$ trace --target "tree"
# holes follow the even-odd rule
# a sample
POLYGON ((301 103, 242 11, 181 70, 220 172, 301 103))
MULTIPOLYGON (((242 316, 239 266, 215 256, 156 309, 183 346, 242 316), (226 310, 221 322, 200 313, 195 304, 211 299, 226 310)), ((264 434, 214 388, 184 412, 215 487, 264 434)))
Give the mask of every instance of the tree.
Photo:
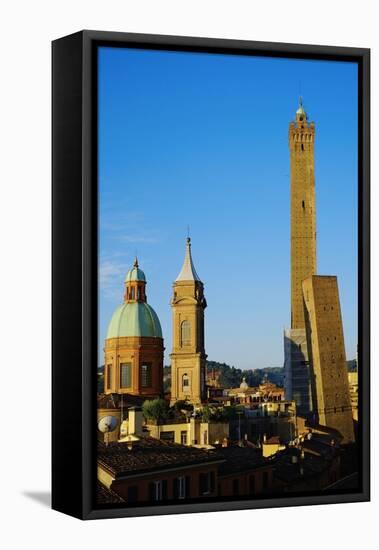
POLYGON ((168 415, 168 407, 166 402, 164 399, 156 398, 157 399, 143 401, 142 410, 144 416, 146 420, 154 420, 158 422, 166 419, 168 415))

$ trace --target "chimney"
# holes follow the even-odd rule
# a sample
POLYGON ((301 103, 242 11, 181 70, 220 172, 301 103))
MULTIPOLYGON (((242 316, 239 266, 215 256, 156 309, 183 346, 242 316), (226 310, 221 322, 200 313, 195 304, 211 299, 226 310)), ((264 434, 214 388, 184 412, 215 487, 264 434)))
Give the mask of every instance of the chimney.
POLYGON ((128 431, 130 435, 142 436, 142 411, 140 408, 136 407, 130 407, 128 410, 128 421, 129 427, 128 431))

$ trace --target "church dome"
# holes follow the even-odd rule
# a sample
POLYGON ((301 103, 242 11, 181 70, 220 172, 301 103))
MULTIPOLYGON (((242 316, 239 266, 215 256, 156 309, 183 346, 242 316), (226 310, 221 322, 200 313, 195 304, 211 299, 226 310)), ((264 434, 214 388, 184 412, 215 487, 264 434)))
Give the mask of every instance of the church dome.
POLYGON ((134 281, 141 281, 146 282, 146 280, 145 273, 139 268, 137 259, 136 259, 133 266, 128 272, 126 277, 125 282, 134 281))
POLYGON ((114 313, 109 324, 106 338, 129 337, 153 337, 162 338, 162 329, 157 315, 151 306, 145 302, 128 302, 119 306, 114 313))
POLYGON ((243 390, 247 390, 249 387, 246 381, 246 379, 244 376, 240 385, 240 389, 243 390))

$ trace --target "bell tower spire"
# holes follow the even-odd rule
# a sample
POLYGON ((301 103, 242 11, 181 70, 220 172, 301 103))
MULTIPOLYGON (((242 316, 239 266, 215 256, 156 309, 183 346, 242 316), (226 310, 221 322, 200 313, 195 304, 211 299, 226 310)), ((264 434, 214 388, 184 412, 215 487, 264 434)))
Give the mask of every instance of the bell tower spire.
POLYGON ((171 356, 171 404, 179 400, 187 400, 195 405, 199 405, 205 398, 205 384, 206 356, 204 342, 204 311, 207 305, 204 295, 204 286, 197 273, 192 259, 191 248, 191 239, 187 236, 184 261, 181 270, 173 285, 173 296, 171 301, 173 325, 173 344, 171 356))

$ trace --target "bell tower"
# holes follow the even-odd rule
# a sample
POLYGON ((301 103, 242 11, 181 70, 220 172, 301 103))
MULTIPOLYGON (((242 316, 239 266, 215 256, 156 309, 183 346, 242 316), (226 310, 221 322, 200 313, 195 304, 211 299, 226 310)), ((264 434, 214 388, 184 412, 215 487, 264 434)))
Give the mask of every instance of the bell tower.
POLYGON ((310 371, 305 323, 303 292, 302 284, 304 280, 316 274, 316 215, 314 159, 315 124, 309 121, 300 98, 294 121, 290 121, 288 134, 290 158, 291 236, 291 327, 284 332, 285 369, 285 395, 287 400, 296 400, 298 413, 305 416, 313 409, 310 379, 310 371))
POLYGON ((315 192, 314 163, 314 146, 315 128, 313 122, 309 123, 300 97, 299 106, 296 112, 295 121, 290 123, 289 130, 290 165, 291 183, 291 329, 305 329, 302 283, 305 279, 316 274, 316 215, 315 192))
POLYGON ((191 254, 191 241, 188 236, 186 244, 185 259, 181 270, 173 285, 173 294, 171 302, 173 326, 171 362, 171 405, 178 400, 187 400, 194 405, 198 405, 205 399, 206 359, 204 344, 204 311, 207 305, 204 295, 204 287, 194 267, 191 254))

